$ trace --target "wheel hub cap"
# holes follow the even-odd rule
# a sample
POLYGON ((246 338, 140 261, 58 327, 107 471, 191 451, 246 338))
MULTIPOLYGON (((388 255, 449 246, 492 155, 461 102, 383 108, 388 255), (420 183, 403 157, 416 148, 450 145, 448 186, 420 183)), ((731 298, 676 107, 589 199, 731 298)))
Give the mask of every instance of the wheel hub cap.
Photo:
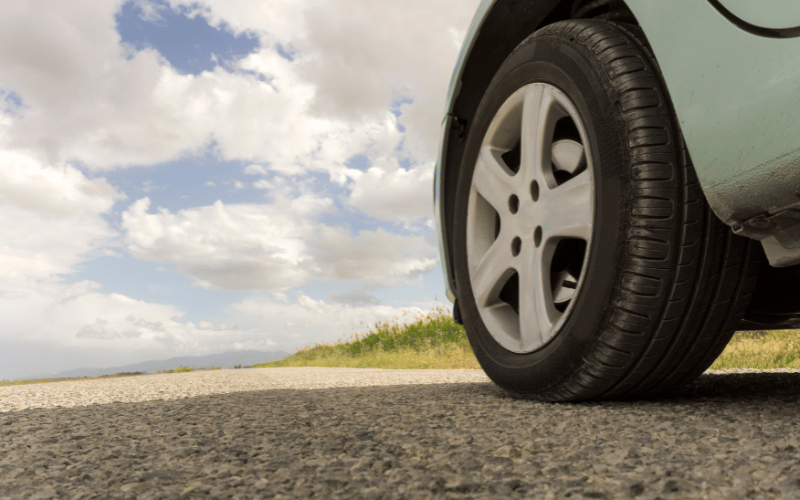
POLYGON ((467 253, 471 286, 481 318, 492 336, 502 347, 517 353, 532 352, 542 347, 554 337, 572 310, 573 300, 582 283, 594 219, 594 197, 593 170, 585 129, 575 106, 563 92, 549 84, 535 83, 519 89, 500 108, 491 123, 482 144, 473 175, 467 214, 467 253))

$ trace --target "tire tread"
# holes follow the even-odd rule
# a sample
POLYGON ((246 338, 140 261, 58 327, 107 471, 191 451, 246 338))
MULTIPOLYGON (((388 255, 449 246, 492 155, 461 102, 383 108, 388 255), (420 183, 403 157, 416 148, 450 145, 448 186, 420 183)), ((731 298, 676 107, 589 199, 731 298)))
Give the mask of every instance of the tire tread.
POLYGON ((611 307, 596 347, 570 379, 554 392, 562 396, 566 390, 572 400, 618 397, 667 392, 686 384, 701 374, 724 349, 744 313, 758 272, 758 255, 752 242, 735 235, 717 219, 706 203, 685 146, 657 64, 641 30, 637 26, 580 20, 557 23, 544 28, 538 33, 566 37, 581 42, 596 56, 618 98, 618 106, 627 127, 628 146, 631 159, 628 238, 611 307))

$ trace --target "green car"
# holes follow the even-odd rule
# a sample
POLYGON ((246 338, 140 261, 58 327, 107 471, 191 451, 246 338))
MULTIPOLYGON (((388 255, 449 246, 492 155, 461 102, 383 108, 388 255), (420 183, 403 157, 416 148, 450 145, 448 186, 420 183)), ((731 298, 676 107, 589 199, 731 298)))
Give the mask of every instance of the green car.
POLYGON ((483 0, 469 30, 451 82, 433 191, 443 269, 456 320, 464 325, 479 363, 497 385, 514 393, 542 400, 574 401, 666 393, 694 380, 718 357, 735 331, 800 327, 800 2, 791 0, 483 0))

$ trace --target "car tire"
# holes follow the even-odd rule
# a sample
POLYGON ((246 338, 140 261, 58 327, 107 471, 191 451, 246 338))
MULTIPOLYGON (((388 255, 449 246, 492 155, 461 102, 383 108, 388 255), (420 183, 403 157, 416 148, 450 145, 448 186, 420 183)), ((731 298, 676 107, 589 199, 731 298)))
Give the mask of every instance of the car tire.
POLYGON ((454 271, 458 304, 471 346, 482 368, 497 385, 515 394, 548 401, 574 401, 625 397, 668 392, 696 378, 720 355, 746 310, 758 270, 760 255, 756 242, 733 234, 708 207, 695 174, 658 66, 639 27, 596 20, 572 20, 547 25, 522 42, 501 66, 488 87, 466 132, 465 151, 458 175, 454 214, 454 271))

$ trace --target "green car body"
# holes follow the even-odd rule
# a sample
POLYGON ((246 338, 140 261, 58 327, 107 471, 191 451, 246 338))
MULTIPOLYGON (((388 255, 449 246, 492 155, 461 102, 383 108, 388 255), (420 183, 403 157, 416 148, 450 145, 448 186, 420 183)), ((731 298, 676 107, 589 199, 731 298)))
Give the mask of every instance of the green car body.
MULTIPOLYGON (((787 0, 627 0, 623 3, 631 11, 647 37, 664 78, 688 150, 710 207, 734 232, 761 241, 772 267, 800 265, 800 27, 800 1, 787 0)), ((435 178, 434 199, 442 263, 449 299, 456 300, 452 267, 452 214, 455 183, 463 149, 459 138, 464 133, 493 74, 518 43, 543 25, 565 19, 572 0, 484 0, 479 7, 465 39, 450 85, 435 178)))

